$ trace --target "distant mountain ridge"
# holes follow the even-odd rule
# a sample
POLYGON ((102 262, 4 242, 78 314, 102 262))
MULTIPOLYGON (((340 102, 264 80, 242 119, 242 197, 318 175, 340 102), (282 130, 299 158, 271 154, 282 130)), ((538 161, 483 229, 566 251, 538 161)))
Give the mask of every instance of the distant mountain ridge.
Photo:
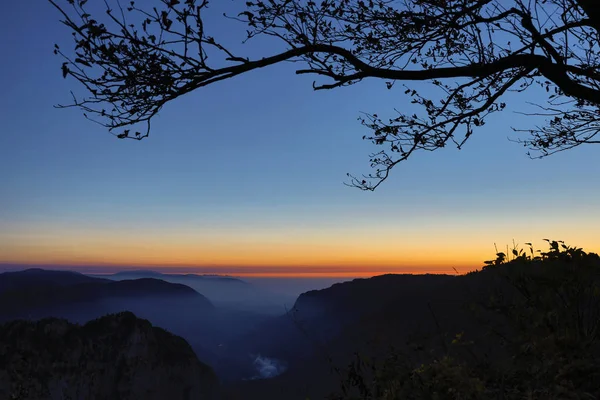
POLYGON ((187 273, 177 274, 160 272, 152 270, 127 270, 109 274, 88 274, 88 276, 102 278, 115 279, 125 277, 155 277, 159 279, 172 278, 183 278, 205 280, 212 280, 227 281, 233 283, 246 284, 248 283, 238 278, 226 275, 212 274, 201 274, 187 273))
POLYGON ((73 306, 74 304, 95 302, 111 299, 128 299, 137 300, 141 298, 152 297, 187 298, 200 308, 205 309, 215 308, 210 301, 193 289, 182 284, 170 283, 162 280, 150 278, 117 281, 106 279, 90 277, 76 272, 35 269, 30 269, 22 271, 0 273, 0 320, 23 317, 35 310, 54 309, 64 306, 73 306))
POLYGON ((227 309, 273 315, 282 315, 285 311, 284 301, 281 296, 258 287, 244 280, 230 276, 219 275, 177 274, 166 273, 150 270, 128 270, 110 274, 88 276, 112 280, 151 278, 159 279, 169 282, 182 284, 191 287, 209 299, 215 306, 227 309))
POLYGON ((107 279, 90 277, 73 271, 60 271, 48 270, 37 268, 24 269, 26 270, 0 273, 0 293, 9 290, 13 290, 22 289, 35 286, 46 285, 53 284, 51 285, 67 286, 84 283, 90 283, 111 282, 107 279))

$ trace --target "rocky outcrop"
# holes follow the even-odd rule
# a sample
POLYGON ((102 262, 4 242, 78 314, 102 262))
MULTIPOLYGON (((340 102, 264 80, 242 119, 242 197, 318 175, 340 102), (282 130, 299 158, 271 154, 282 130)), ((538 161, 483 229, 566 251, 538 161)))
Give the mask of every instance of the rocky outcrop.
POLYGON ((128 312, 104 316, 82 326, 70 323, 66 320, 53 318, 33 322, 20 320, 0 325, 0 399, 39 400, 45 399, 60 400, 66 399, 79 400, 131 400, 135 399, 146 400, 198 400, 215 399, 218 382, 212 369, 199 361, 191 348, 185 340, 162 329, 158 328, 128 312))

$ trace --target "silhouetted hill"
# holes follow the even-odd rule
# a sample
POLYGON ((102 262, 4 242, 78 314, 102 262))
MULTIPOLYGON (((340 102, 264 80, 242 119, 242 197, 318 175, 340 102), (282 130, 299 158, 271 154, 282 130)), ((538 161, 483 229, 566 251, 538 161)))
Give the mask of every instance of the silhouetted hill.
POLYGON ((61 271, 47 270, 36 268, 32 268, 21 271, 11 272, 5 272, 0 274, 0 293, 9 290, 17 290, 40 286, 56 285, 61 286, 68 286, 83 283, 92 283, 108 282, 110 280, 90 277, 76 272, 68 271, 61 271))
POLYGON ((213 307, 209 300, 191 288, 181 284, 176 284, 150 278, 118 281, 89 277, 78 273, 66 271, 52 271, 35 269, 0 274, 0 287, 5 288, 0 293, 0 320, 29 317, 29 315, 46 316, 62 316, 52 313, 64 307, 71 308, 83 303, 97 303, 108 300, 137 301, 147 298, 180 299, 190 302, 199 310, 206 310, 213 307))
POLYGON ((110 279, 137 279, 145 277, 152 277, 165 280, 181 278, 190 280, 211 281, 218 281, 239 284, 247 285, 248 283, 240 279, 229 276, 210 274, 170 274, 149 270, 133 270, 129 271, 123 271, 112 274, 104 275, 92 275, 98 277, 102 277, 110 279))
POLYGON ((93 275, 101 277, 103 276, 108 277, 125 277, 125 279, 132 279, 129 277, 135 277, 136 279, 142 277, 159 277, 163 275, 162 273, 150 270, 132 270, 130 271, 123 271, 112 274, 100 275, 93 275))
POLYGON ((286 360, 289 365, 288 371, 282 375, 267 381, 250 381, 235 385, 230 399, 256 398, 277 399, 284 395, 289 399, 322 398, 327 393, 338 388, 340 378, 332 371, 332 367, 345 367, 352 359, 355 352, 374 357, 385 357, 393 346, 418 358, 417 352, 412 352, 415 342, 431 350, 444 347, 439 331, 457 333, 467 329, 471 336, 483 336, 484 329, 473 317, 467 306, 471 302, 489 295, 498 284, 499 271, 485 271, 465 276, 435 275, 385 275, 335 284, 329 288, 302 294, 288 314, 263 323, 241 343, 252 343, 256 346, 255 351, 265 356, 286 360))
POLYGON ((161 279, 147 278, 140 278, 133 280, 127 280, 117 281, 95 287, 111 295, 118 296, 171 295, 187 295, 196 297, 200 296, 205 299, 207 306, 212 306, 206 298, 193 289, 185 285, 167 282, 161 279))
POLYGON ((427 292, 436 290, 439 286, 451 282, 456 277, 447 275, 402 275, 388 274, 365 279, 356 279, 347 282, 337 283, 328 288, 306 292, 299 296, 292 310, 298 318, 306 320, 314 318, 321 318, 341 320, 351 320, 365 313, 371 312, 380 308, 389 302, 402 298, 420 297, 427 292))
POLYGON ((315 343, 327 346, 327 342, 339 335, 350 324, 356 323, 365 317, 384 309, 390 303, 413 303, 429 297, 440 287, 450 283, 456 278, 448 275, 397 275, 389 274, 366 279, 358 279, 333 285, 326 289, 311 291, 301 294, 293 307, 286 315, 264 322, 251 334, 252 338, 246 342, 256 344, 256 351, 285 359, 291 359, 311 357, 315 350, 315 343), (294 346, 288 346, 291 341, 294 346))
POLYGON ((217 307, 225 309, 272 315, 282 315, 285 311, 284 300, 282 296, 257 287, 243 280, 229 276, 188 274, 170 274, 147 270, 131 270, 105 275, 89 275, 95 277, 100 277, 104 279, 117 280, 148 278, 160 279, 169 282, 182 284, 191 287, 208 298, 217 307))
POLYGON ((101 317, 82 326, 69 323, 65 320, 53 318, 34 322, 19 320, 0 325, 0 399, 36 400, 91 399, 144 399, 153 400, 174 399, 209 400, 217 398, 218 382, 212 369, 199 361, 189 345, 181 338, 151 325, 148 321, 136 318, 131 312, 101 317))

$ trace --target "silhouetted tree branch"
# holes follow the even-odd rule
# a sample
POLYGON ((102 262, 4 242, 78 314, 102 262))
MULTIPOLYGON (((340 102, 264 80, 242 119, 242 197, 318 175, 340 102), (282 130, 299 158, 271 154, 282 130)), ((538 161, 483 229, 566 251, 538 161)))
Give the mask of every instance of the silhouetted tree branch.
POLYGON ((349 185, 372 191, 387 178, 392 168, 419 150, 433 151, 452 143, 460 149, 475 131, 485 125, 487 117, 506 108, 504 97, 509 91, 522 92, 538 85, 548 94, 538 100, 541 112, 531 114, 546 117, 545 124, 515 131, 529 133, 528 138, 516 140, 530 149, 529 156, 539 158, 587 143, 598 143, 600 92, 600 9, 593 0, 325 0, 321 1, 291 0, 246 1, 237 16, 224 16, 247 25, 247 40, 257 36, 271 36, 286 44, 287 50, 255 59, 234 53, 205 31, 203 18, 208 6, 208 0, 160 0, 159 7, 145 9, 131 1, 124 7, 119 1, 107 2, 105 15, 87 13, 86 0, 48 0, 62 13, 62 21, 72 32, 75 43, 74 52, 64 52, 56 45, 55 52, 63 57, 62 74, 78 80, 89 92, 89 96, 61 107, 78 107, 91 119, 105 126, 120 138, 141 139, 149 135, 151 118, 169 101, 199 88, 261 68, 287 61, 302 62, 296 74, 312 74, 321 80, 312 85, 317 91, 355 84, 366 78, 384 79, 389 90, 399 81, 429 81, 434 89, 426 94, 405 86, 402 94, 422 112, 408 113, 397 111, 397 117, 384 119, 375 114, 368 114, 360 120, 372 133, 363 137, 387 148, 370 156, 374 172, 359 178, 350 175, 349 185))

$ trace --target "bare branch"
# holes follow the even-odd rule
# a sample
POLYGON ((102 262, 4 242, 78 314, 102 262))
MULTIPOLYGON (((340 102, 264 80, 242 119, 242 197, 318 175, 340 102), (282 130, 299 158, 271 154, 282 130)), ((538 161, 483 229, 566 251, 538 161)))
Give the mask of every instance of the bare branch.
POLYGON ((515 140, 529 148, 531 157, 538 158, 585 144, 598 143, 600 100, 600 14, 591 0, 507 0, 327 0, 320 2, 296 0, 247 1, 236 15, 223 18, 247 25, 246 41, 257 36, 267 36, 285 43, 287 50, 255 59, 233 52, 206 31, 204 21, 208 0, 160 0, 161 7, 144 9, 131 2, 125 7, 117 0, 105 0, 106 14, 91 15, 87 12, 86 0, 49 0, 60 13, 63 23, 73 32, 74 48, 67 52, 56 46, 55 53, 63 57, 62 74, 76 79, 87 90, 87 96, 60 107, 78 107, 91 120, 105 126, 119 138, 143 139, 149 135, 151 119, 170 101, 206 86, 282 62, 301 63, 296 74, 313 74, 317 80, 313 84, 314 90, 329 90, 358 83, 367 78, 383 79, 388 89, 394 89, 397 82, 426 81, 433 85, 435 95, 426 95, 405 86, 402 98, 421 111, 414 113, 401 113, 385 122, 374 113, 368 113, 360 122, 373 133, 363 137, 377 145, 388 145, 389 151, 373 152, 370 160, 375 172, 359 178, 351 175, 348 185, 372 191, 385 181, 394 167, 418 151, 433 151, 453 144, 460 150, 474 132, 484 126, 488 115, 507 109, 503 97, 509 91, 522 92, 536 86, 546 90, 547 98, 538 100, 541 112, 530 114, 536 125, 530 129, 514 128, 515 132, 528 134, 529 138, 515 140))

